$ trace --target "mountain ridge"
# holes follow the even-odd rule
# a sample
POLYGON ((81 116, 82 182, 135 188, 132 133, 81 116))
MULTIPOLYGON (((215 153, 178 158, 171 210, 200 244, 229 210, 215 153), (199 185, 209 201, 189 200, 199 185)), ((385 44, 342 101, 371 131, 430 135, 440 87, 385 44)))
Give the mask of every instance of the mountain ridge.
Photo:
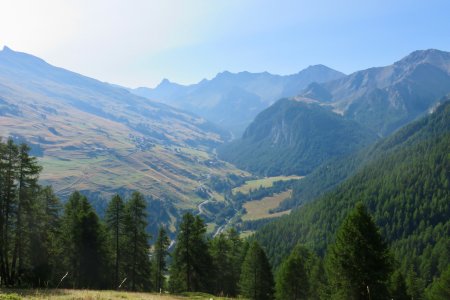
POLYGON ((348 154, 369 144, 377 138, 375 134, 369 130, 364 128, 354 121, 348 120, 317 103, 310 103, 289 99, 283 99, 278 101, 273 105, 259 114, 246 130, 241 138, 219 147, 219 157, 233 163, 241 168, 266 176, 285 175, 306 175, 322 163, 332 158, 348 154))
POLYGON ((346 76, 329 82, 310 85, 299 95, 328 103, 335 111, 345 115, 348 119, 353 119, 377 132, 380 136, 385 136, 420 116, 443 96, 450 92, 450 52, 433 49, 417 50, 388 66, 371 68, 355 72, 346 76))
POLYGON ((235 136, 239 136, 256 115, 258 113, 279 99, 288 96, 295 96, 311 82, 322 82, 343 76, 343 74, 323 65, 315 65, 291 75, 275 75, 267 72, 253 73, 246 71, 235 73, 227 71, 220 72, 213 78, 209 80, 205 79, 196 84, 182 85, 171 82, 167 79, 163 79, 159 85, 152 89, 145 88, 129 89, 133 93, 196 113, 206 119, 214 122, 226 129, 231 130, 235 136), (238 110, 234 107, 238 105, 238 110))

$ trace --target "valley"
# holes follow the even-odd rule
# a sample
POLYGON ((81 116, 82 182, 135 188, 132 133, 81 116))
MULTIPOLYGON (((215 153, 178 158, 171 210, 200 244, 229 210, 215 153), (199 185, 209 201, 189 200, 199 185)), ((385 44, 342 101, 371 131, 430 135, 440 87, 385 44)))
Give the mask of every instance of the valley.
MULTIPOLYGON (((280 281, 287 264, 301 257, 310 285, 321 285, 307 291, 315 299, 325 299, 320 293, 328 293, 327 280, 341 280, 334 269, 339 259, 334 249, 358 241, 345 231, 370 232, 380 250, 377 259, 388 266, 383 274, 385 283, 392 269, 419 282, 414 295, 424 295, 426 287, 444 273, 448 263, 448 171, 450 54, 435 50, 416 51, 390 66, 368 69, 346 75, 322 66, 313 66, 295 75, 279 76, 263 73, 221 73, 211 80, 190 86, 177 85, 165 80, 155 89, 129 89, 96 80, 53 66, 34 56, 4 48, 0 53, 0 199, 3 257, 12 256, 11 269, 15 271, 18 257, 29 260, 18 262, 38 267, 22 272, 46 277, 47 283, 59 284, 69 275, 65 287, 111 288, 119 283, 119 274, 128 290, 159 290, 150 276, 154 270, 160 270, 156 282, 169 282, 166 288, 173 292, 190 291, 190 279, 184 281, 184 266, 191 264, 195 274, 195 290, 221 295, 227 288, 232 296, 239 296, 246 277, 239 272, 252 273, 250 260, 259 259, 255 266, 264 266, 269 286, 273 285, 272 269, 280 281), (112 270, 112 253, 116 253, 115 279, 101 270, 112 270), (215 124, 208 120, 215 112, 227 117, 215 124), (170 269, 157 265, 166 263, 168 254, 173 255, 170 269), (118 264, 121 247, 128 266, 118 264), (33 249, 41 250, 46 256, 36 258, 33 249), (59 250, 59 246, 72 257, 68 261, 59 250), (344 245, 336 236, 351 237, 344 245), (209 106, 197 115, 192 112, 205 105, 209 106), (137 95, 162 98, 154 101, 137 95), (191 261, 190 251, 199 256, 191 261), (59 269, 59 263, 72 270, 59 269)), ((115 292, 61 291, 50 297, 153 297, 115 292)), ((3 284, 17 285, 22 278, 2 267, 3 284)), ((187 294, 179 299, 202 299, 210 294, 187 294)), ((27 282, 43 286, 40 277, 32 277, 27 282)), ((10 267, 10 262, 0 260, 0 265, 10 267)), ((30 295, 24 294, 39 299, 43 294, 30 295)), ((276 285, 279 293, 286 292, 276 285)))
POLYGON ((34 56, 14 51, 6 47, 0 53, 0 100, 3 106, 15 108, 12 110, 2 110, 0 121, 0 134, 3 138, 12 137, 18 142, 26 142, 32 147, 31 153, 37 156, 44 170, 40 177, 42 184, 51 185, 62 199, 67 199, 73 191, 78 190, 86 194, 100 211, 104 210, 109 199, 117 193, 128 198, 132 191, 139 191, 150 199, 164 203, 163 213, 155 210, 154 214, 167 215, 164 221, 173 228, 179 211, 196 209, 197 205, 206 198, 222 197, 207 186, 209 178, 213 176, 224 178, 229 174, 244 178, 250 175, 228 163, 218 160, 213 150, 227 139, 227 134, 203 119, 179 110, 135 96, 127 91, 66 70, 55 67, 34 56))

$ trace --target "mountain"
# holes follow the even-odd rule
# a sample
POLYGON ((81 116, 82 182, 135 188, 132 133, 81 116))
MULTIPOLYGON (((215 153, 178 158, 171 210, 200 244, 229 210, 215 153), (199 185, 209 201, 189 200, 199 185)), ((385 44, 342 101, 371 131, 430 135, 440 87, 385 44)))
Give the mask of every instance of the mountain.
POLYGON ((219 157, 233 163, 243 169, 267 176, 296 174, 303 175, 310 173, 313 169, 329 159, 342 156, 353 152, 375 141, 377 137, 373 132, 364 128, 355 121, 349 120, 316 103, 310 102, 305 102, 301 99, 282 99, 259 114, 246 130, 242 137, 219 148, 219 157))
MULTIPOLYGON (((313 200, 318 197, 324 194, 345 180, 349 178, 368 164, 374 161, 379 157, 395 151, 404 146, 402 142, 407 140, 411 142, 410 136, 414 135, 414 139, 424 139, 428 133, 425 131, 416 132, 415 126, 410 126, 408 130, 404 129, 397 133, 389 136, 369 146, 343 157, 338 157, 327 161, 315 169, 306 177, 293 186, 293 192, 292 196, 281 203, 274 211, 284 211, 301 205, 313 200)), ((450 95, 441 99, 436 105, 438 105, 450 99, 450 95)), ((431 111, 434 111, 434 107, 431 111)))
POLYGON ((389 243, 395 258, 404 273, 412 267, 418 270, 420 276, 427 282, 447 267, 450 262, 450 207, 448 203, 450 196, 450 159, 449 155, 450 143, 450 96, 446 102, 436 108, 435 112, 407 126, 391 136, 381 141, 373 150, 378 152, 374 159, 341 184, 328 193, 302 206, 287 216, 265 226, 255 236, 266 249, 273 263, 277 265, 299 241, 322 254, 333 240, 336 230, 349 211, 360 201, 366 205, 380 228, 383 236, 389 243))
POLYGON ((450 53, 431 49, 430 50, 416 51, 390 66, 372 68, 356 72, 347 76, 325 83, 314 83, 309 86, 301 93, 302 97, 314 99, 332 106, 335 111, 370 128, 382 136, 386 136, 425 113, 441 98, 450 92, 450 53))
POLYGON ((229 173, 242 174, 238 169, 217 159, 211 150, 228 138, 225 133, 204 119, 178 109, 137 96, 124 89, 53 66, 38 58, 28 54, 16 52, 6 47, 0 53, 0 137, 10 137, 32 144, 33 151, 44 168, 41 178, 42 183, 51 184, 59 196, 66 198, 73 190, 81 190, 92 199, 105 200, 115 193, 128 194, 132 191, 139 191, 148 197, 153 197, 180 208, 196 208, 197 203, 204 200, 197 195, 197 190, 202 187, 211 175, 222 177, 229 173))
POLYGON ((343 77, 344 74, 322 65, 315 65, 307 68, 295 74, 285 76, 275 75, 266 72, 262 73, 252 73, 248 72, 232 73, 226 71, 218 74, 212 80, 203 80, 196 84, 186 86, 170 82, 165 78, 155 89, 145 88, 140 88, 129 90, 135 94, 195 113, 229 130, 236 136, 240 136, 245 128, 254 118, 258 113, 280 98, 297 95, 312 82, 324 82, 343 77))

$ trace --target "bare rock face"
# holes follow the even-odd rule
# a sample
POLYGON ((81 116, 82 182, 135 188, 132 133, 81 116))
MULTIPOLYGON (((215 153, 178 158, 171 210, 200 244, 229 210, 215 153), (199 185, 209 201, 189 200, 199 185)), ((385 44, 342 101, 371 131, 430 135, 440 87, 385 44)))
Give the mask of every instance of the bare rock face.
POLYGON ((399 61, 389 66, 373 68, 357 72, 336 80, 320 84, 312 84, 301 93, 302 96, 329 103, 333 106, 335 111, 370 128, 381 136, 386 136, 394 131, 425 113, 441 98, 450 92, 450 53, 431 49, 422 51, 416 51, 399 61))

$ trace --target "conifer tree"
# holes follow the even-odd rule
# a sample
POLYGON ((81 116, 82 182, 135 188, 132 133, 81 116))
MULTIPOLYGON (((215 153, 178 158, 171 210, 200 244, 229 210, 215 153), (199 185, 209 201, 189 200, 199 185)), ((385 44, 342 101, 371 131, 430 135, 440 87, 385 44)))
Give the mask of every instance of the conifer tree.
POLYGON ((330 248, 328 252, 328 259, 327 263, 328 271, 332 286, 332 293, 333 299, 344 299, 348 300, 369 299, 375 300, 385 298, 387 293, 386 286, 386 282, 389 276, 391 268, 389 255, 387 246, 380 234, 376 225, 364 206, 359 202, 353 211, 344 220, 337 233, 335 242, 330 248))
POLYGON ((0 161, 0 187, 1 189, 0 196, 0 263, 1 279, 3 284, 8 285, 15 285, 15 280, 14 275, 15 271, 11 263, 11 254, 14 250, 14 235, 16 228, 14 227, 17 203, 16 190, 17 182, 18 148, 11 139, 8 139, 7 143, 2 145, 0 161))
POLYGON ((240 282, 240 290, 242 295, 247 298, 254 300, 260 300, 273 299, 274 289, 274 283, 271 268, 265 253, 256 241, 250 245, 242 265, 242 268, 240 282))
POLYGON ((213 293, 220 295, 230 295, 230 291, 232 288, 232 273, 233 269, 231 253, 231 243, 227 237, 224 233, 221 233, 211 240, 210 245, 210 252, 212 257, 214 273, 215 273, 214 280, 214 288, 213 293))
POLYGON ((119 195, 115 195, 111 200, 108 206, 106 213, 106 221, 107 229, 109 234, 114 260, 114 287, 118 287, 120 283, 119 281, 123 272, 122 273, 121 266, 121 249, 123 246, 124 224, 125 219, 124 216, 124 204, 122 199, 119 195))
POLYGON ((448 265, 447 269, 442 273, 440 277, 434 280, 430 287, 427 291, 427 299, 430 300, 435 300, 450 299, 450 265, 448 265))
POLYGON ((304 255, 301 255, 300 245, 297 245, 286 260, 281 265, 278 271, 276 279, 276 298, 280 300, 286 299, 287 300, 296 300, 307 299, 309 288, 309 281, 305 266, 306 263, 304 255))
POLYGON ((134 192, 128 201, 125 206, 125 246, 126 244, 123 255, 124 269, 127 279, 127 286, 132 290, 147 291, 151 289, 151 264, 149 256, 149 236, 146 231, 147 223, 146 203, 142 195, 138 192, 134 192))
POLYGON ((403 277, 402 273, 398 270, 396 270, 391 276, 390 278, 388 287, 390 298, 397 300, 409 300, 410 298, 407 294, 407 290, 404 277, 403 277))
POLYGON ((228 287, 228 295, 233 296, 237 296, 239 289, 238 285, 239 283, 241 268, 245 256, 244 249, 244 244, 238 233, 234 228, 230 228, 226 233, 228 239, 231 245, 230 254, 231 269, 230 272, 230 283, 228 287))
POLYGON ((31 268, 30 278, 32 286, 45 287, 54 284, 57 276, 61 277, 59 267, 62 259, 61 250, 58 244, 60 238, 61 222, 61 213, 62 205, 50 186, 39 188, 36 200, 32 208, 34 212, 28 220, 28 224, 30 235, 29 247, 28 252, 28 257, 31 268))
POLYGON ((164 227, 160 227, 158 232, 158 236, 154 248, 153 258, 154 282, 155 291, 160 292, 163 288, 165 279, 164 274, 167 270, 166 258, 169 254, 168 249, 170 242, 169 238, 164 227))
POLYGON ((418 277, 417 273, 414 267, 415 266, 411 266, 408 271, 406 277, 406 282, 407 292, 410 298, 416 300, 420 300, 424 298, 424 295, 425 285, 422 279, 418 277))
POLYGON ((19 277, 31 266, 26 266, 26 259, 25 254, 28 246, 30 235, 30 227, 26 225, 34 213, 34 205, 33 201, 37 192, 37 184, 38 176, 42 168, 38 165, 35 157, 29 156, 30 148, 25 144, 21 144, 18 149, 17 166, 17 199, 15 227, 15 236, 14 249, 12 257, 12 278, 19 277))
POLYGON ((107 279, 109 254, 106 245, 106 234, 97 215, 88 201, 86 197, 82 196, 79 192, 74 192, 71 196, 66 204, 62 224, 63 228, 61 245, 64 255, 66 268, 69 273, 69 277, 68 281, 72 281, 70 286, 77 288, 106 288, 108 283, 107 279))
POLYGON ((224 233, 221 233, 211 240, 210 245, 210 250, 213 261, 213 267, 215 274, 213 277, 215 282, 214 285, 214 291, 216 294, 228 296, 237 296, 239 290, 238 286, 239 282, 241 267, 243 259, 243 243, 239 236, 239 233, 233 228, 231 228, 224 233))
POLYGON ((199 216, 194 216, 190 213, 185 213, 180 224, 175 249, 173 255, 173 261, 171 266, 169 286, 171 291, 177 292, 186 291, 200 291, 207 292, 211 291, 211 271, 212 261, 208 249, 208 245, 205 238, 206 226, 203 221, 199 216))

